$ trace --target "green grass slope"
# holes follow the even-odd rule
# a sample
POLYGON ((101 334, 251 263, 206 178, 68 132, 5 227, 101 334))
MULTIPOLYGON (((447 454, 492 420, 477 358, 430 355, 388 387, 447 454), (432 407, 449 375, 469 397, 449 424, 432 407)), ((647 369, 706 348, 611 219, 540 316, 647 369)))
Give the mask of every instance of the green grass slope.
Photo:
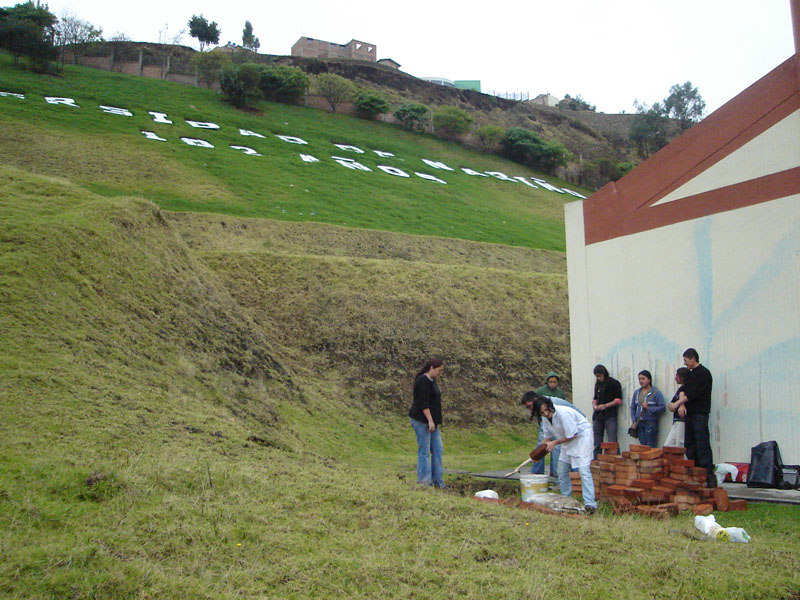
POLYGON ((263 103, 252 113, 233 109, 211 90, 84 68, 67 68, 58 76, 39 76, 10 66, 10 59, 0 53, 0 91, 23 94, 25 99, 0 95, 0 155, 3 163, 47 175, 64 176, 104 196, 133 195, 150 200, 165 209, 314 222, 558 250, 564 250, 563 204, 575 196, 460 172, 461 166, 480 171, 498 171, 510 176, 537 176, 532 170, 499 158, 473 152, 431 136, 416 134, 379 122, 369 122, 302 107, 263 103), (372 171, 351 170, 332 160, 332 155, 356 159, 372 171), (216 147, 200 148, 180 142, 181 137, 204 139, 216 147), (45 97, 71 97, 79 107, 46 103, 45 97), (187 120, 218 123, 220 130, 191 128, 187 120), (378 165, 396 167, 411 175, 407 178, 390 175, 378 169, 378 165), (455 171, 437 170, 422 163, 422 158, 444 162, 455 171), (129 109, 133 117, 105 113, 100 105, 129 109), (167 113, 172 125, 155 123, 148 111, 167 113), (289 144, 275 135, 296 136, 308 141, 307 145, 289 144), (244 145, 258 151, 263 156, 249 156, 229 146, 244 145), (446 185, 418 178, 414 173, 423 172, 447 181, 446 185), (334 144, 351 144, 365 150, 364 155, 338 148, 334 144), (167 141, 148 140, 140 131, 152 131, 167 141), (299 154, 313 155, 320 162, 304 163, 299 154), (257 132, 265 137, 241 136, 239 129, 257 132), (392 158, 379 157, 375 151, 394 153, 392 158))

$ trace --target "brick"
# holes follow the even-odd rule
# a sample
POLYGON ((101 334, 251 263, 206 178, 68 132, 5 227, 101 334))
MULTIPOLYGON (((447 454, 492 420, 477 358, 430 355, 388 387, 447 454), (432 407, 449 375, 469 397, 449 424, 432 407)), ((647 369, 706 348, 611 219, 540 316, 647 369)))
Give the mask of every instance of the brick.
POLYGON ((622 485, 612 485, 608 487, 608 493, 613 496, 623 496, 624 491, 626 486, 622 485))
POLYGON ((617 463, 621 458, 619 455, 607 454, 601 454, 597 456, 597 461, 602 462, 613 463, 617 463))
POLYGON ((702 478, 704 481, 707 476, 707 471, 705 468, 699 467, 692 467, 691 470, 691 474, 694 476, 702 478))
POLYGON ((634 508, 635 512, 640 515, 662 520, 667 520, 671 517, 670 513, 662 509, 657 506, 651 506, 641 505, 634 508))
POLYGON ((666 512, 668 512, 672 516, 676 516, 678 513, 678 506, 673 502, 669 502, 671 503, 667 503, 656 506, 666 512))
POLYGON ((673 462, 670 466, 670 474, 678 474, 687 475, 691 473, 691 467, 676 464, 673 462))
POLYGON ((678 467, 694 467, 695 465, 694 461, 686 459, 670 458, 669 460, 671 468, 678 467))
POLYGON ((641 495, 639 500, 643 503, 658 504, 668 502, 671 497, 671 490, 663 491, 658 491, 654 488, 652 489, 646 489, 641 495))
MULTIPOLYGON (((651 460, 660 459, 663 454, 662 449, 658 448, 654 448, 648 451, 638 452, 640 460, 650 461, 651 460)), ((631 452, 631 458, 635 458, 631 452)))
POLYGON ((711 514, 715 507, 711 504, 707 504, 703 503, 704 504, 699 504, 695 505, 691 512, 695 515, 701 515, 705 516, 711 514))
POLYGON ((663 469, 667 463, 666 459, 660 458, 653 459, 646 459, 640 460, 638 466, 641 468, 656 468, 663 469))
POLYGON ((692 481, 686 481, 680 483, 678 487, 682 490, 687 490, 693 492, 700 493, 703 487, 700 483, 692 481))
POLYGON ((685 447, 665 446, 662 449, 665 454, 674 455, 685 456, 685 447))
POLYGON ((729 510, 730 502, 727 492, 723 488, 719 487, 714 489, 713 495, 714 499, 717 509, 723 512, 729 510))
POLYGON ((747 501, 744 499, 739 499, 735 500, 729 500, 729 505, 728 510, 733 511, 747 510, 747 501))
POLYGON ((674 490, 678 488, 678 487, 681 482, 677 480, 670 478, 662 478, 659 483, 661 486, 669 488, 674 490))
POLYGON ((651 479, 641 478, 634 480, 632 486, 647 489, 652 489, 655 485, 655 481, 651 479))
POLYGON ((618 442, 601 442, 601 449, 606 450, 619 450, 619 446, 618 442))
POLYGON ((614 514, 617 515, 627 514, 633 511, 633 504, 626 498, 617 496, 610 499, 613 509, 614 514))
POLYGON ((630 457, 630 451, 623 451, 621 454, 622 458, 627 459, 631 458, 630 457))
POLYGON ((652 450, 652 447, 646 445, 636 444, 630 444, 629 447, 629 451, 632 452, 644 452, 650 450, 652 450))
POLYGON ((681 502, 676 501, 675 503, 679 511, 686 511, 691 510, 695 506, 692 504, 681 502))
POLYGON ((580 480, 580 473, 576 472, 570 472, 569 475, 570 479, 573 480, 580 480))
POLYGON ((666 472, 663 470, 646 470, 640 469, 641 477, 651 479, 657 481, 664 478, 666 476, 666 472))
POLYGON ((626 487, 623 491, 623 495, 635 504, 640 501, 642 494, 645 491, 641 488, 633 487, 626 487))

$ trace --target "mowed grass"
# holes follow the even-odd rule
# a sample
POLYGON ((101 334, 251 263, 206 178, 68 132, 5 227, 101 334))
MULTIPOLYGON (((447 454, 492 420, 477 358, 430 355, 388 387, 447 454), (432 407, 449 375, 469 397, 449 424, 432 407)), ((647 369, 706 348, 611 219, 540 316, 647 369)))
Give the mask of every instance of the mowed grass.
MULTIPOLYGON (((483 273, 502 288, 543 274, 547 258, 522 248, 519 254, 482 244, 459 246, 466 256, 481 256, 484 266, 461 264, 457 258, 434 265, 407 251, 414 238, 366 236, 360 249, 349 231, 320 232, 316 254, 299 252, 273 222, 259 231, 272 251, 232 250, 252 243, 233 233, 227 240, 219 216, 213 216, 187 244, 186 223, 142 199, 101 197, 67 181, 0 166, 0 392, 0 596, 25 599, 262 598, 791 598, 800 591, 800 518, 795 507, 750 505, 749 511, 717 515, 723 526, 743 526, 753 538, 749 545, 696 540, 690 515, 664 522, 610 515, 605 507, 595 518, 576 520, 481 504, 468 497, 476 486, 449 474, 452 491, 422 490, 414 484, 414 440, 405 415, 414 364, 395 374, 404 398, 371 396, 374 371, 354 370, 324 348, 308 352, 306 331, 293 340, 281 317, 300 326, 315 304, 286 301, 281 312, 266 318, 273 300, 256 281, 272 270, 287 296, 299 298, 314 264, 331 289, 359 289, 348 272, 361 264, 370 281, 381 268, 389 275, 371 287, 389 306, 400 290, 393 282, 427 269, 450 284, 449 270, 483 273), (250 296, 242 272, 252 271, 250 296)), ((445 424, 445 467, 472 470, 512 468, 526 456, 536 433, 523 418, 513 390, 498 383, 507 419, 482 426, 445 424)), ((463 290, 446 296, 450 310, 489 314, 497 296, 469 295, 463 290)), ((446 419, 460 400, 451 371, 443 379, 446 419)), ((486 334, 514 340, 514 319, 496 321, 486 334)), ((414 315, 389 310, 374 322, 396 327, 414 315)), ((459 338, 456 319, 439 321, 439 337, 459 338)), ((439 256, 435 238, 425 238, 423 256, 439 256)), ((238 232, 258 225, 245 219, 229 221, 238 232)), ((365 353, 377 353, 368 335, 362 335, 365 353)), ((351 341, 362 313, 344 330, 351 341)), ((514 486, 502 485, 503 494, 516 494, 514 486)), ((476 380, 487 371, 476 365, 476 380)))
MULTIPOLYGON (((41 174, 64 177, 103 196, 136 195, 171 210, 313 222, 564 251, 563 205, 576 197, 489 177, 469 175, 459 169, 501 172, 509 176, 542 176, 527 168, 494 156, 477 153, 434 137, 408 132, 381 122, 369 122, 322 111, 265 102, 249 113, 233 109, 214 91, 149 79, 69 66, 59 76, 42 76, 11 67, 9 57, 0 53, 0 91, 25 94, 24 100, 11 96, 0 97, 0 162, 41 174), (351 170, 332 160, 332 155, 355 159, 371 170, 351 170), (46 104, 44 96, 73 98, 79 107, 46 104), (214 148, 192 147, 180 141, 180 137, 199 138, 213 144, 214 148), (104 113, 100 105, 129 109, 132 117, 104 113), (379 164, 401 169, 411 177, 392 176, 378 169, 379 164), (174 124, 156 124, 148 111, 164 112, 174 124), (193 128, 186 120, 217 123, 219 130, 193 128), (275 136, 296 136, 309 142, 305 145, 289 144, 275 136), (421 159, 439 160, 454 171, 431 168, 421 159), (447 185, 418 178, 417 171, 445 179, 447 185), (263 156, 247 156, 231 145, 249 146, 263 156), (167 141, 148 140, 141 131, 151 131, 167 141), (364 150, 362 155, 333 144, 349 144, 364 150), (305 163, 299 154, 313 155, 319 162, 305 163), (264 138, 240 135, 240 129, 259 133, 264 138), (380 157, 375 151, 392 153, 394 157, 380 157)), ((545 178, 555 185, 566 185, 553 177, 545 178)))

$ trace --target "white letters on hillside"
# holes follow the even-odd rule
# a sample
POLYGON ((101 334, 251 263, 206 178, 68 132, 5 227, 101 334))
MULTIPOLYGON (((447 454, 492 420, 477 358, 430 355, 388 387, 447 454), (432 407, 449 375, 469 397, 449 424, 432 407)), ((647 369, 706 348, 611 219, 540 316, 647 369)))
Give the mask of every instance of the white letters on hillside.
POLYGON ((142 131, 142 134, 149 139, 159 141, 166 141, 166 139, 160 137, 156 134, 154 132, 148 131, 142 131))
POLYGON ((279 135, 276 134, 276 137, 288 143, 299 144, 308 144, 308 142, 298 137, 279 135))
MULTIPOLYGON (((534 177, 530 178, 534 183, 521 176, 510 177, 499 171, 481 172, 465 167, 459 169, 466 175, 482 177, 490 177, 514 183, 522 183, 528 187, 536 189, 540 187, 550 191, 562 194, 569 194, 578 198, 585 199, 584 195, 566 188, 561 189, 542 179, 534 177)), ((349 169, 371 172, 371 168, 350 158, 332 156, 332 160, 349 169)), ((76 108, 80 108, 73 98, 63 97, 44 97, 47 104, 70 106, 76 108)), ((191 146, 210 149, 216 148, 213 144, 203 139, 180 137, 181 142, 191 146)), ((412 177, 400 168, 384 165, 377 165, 377 169, 392 176, 407 178, 412 177)), ((108 114, 131 117, 133 112, 125 108, 99 105, 100 110, 108 114)), ((185 120, 191 127, 210 130, 221 130, 220 126, 212 122, 185 120)), ((456 170, 443 163, 423 157, 422 162, 431 168, 453 172, 456 170)), ((172 125, 173 121, 167 118, 167 113, 148 111, 155 123, 172 125)), ((275 134, 278 139, 291 144, 308 145, 307 141, 299 137, 275 134)), ((263 157, 257 150, 246 146, 230 145, 229 147, 246 155, 263 157)), ((364 150, 354 145, 335 143, 336 148, 358 154, 365 154, 364 150)), ((427 181, 448 184, 444 180, 429 174, 413 171, 416 176, 427 181)), ((147 139, 164 142, 168 140, 151 131, 140 131, 147 139)), ((249 130, 239 128, 240 135, 266 139, 265 135, 249 130)), ((316 163, 321 161, 312 155, 300 153, 300 159, 306 163, 316 163)), ((12 97, 25 100, 25 94, 0 91, 0 97, 12 97)), ((387 151, 372 150, 379 158, 395 158, 395 154, 387 151)))
POLYGON ((113 107, 101 105, 98 107, 105 113, 118 115, 132 117, 133 115, 129 110, 122 108, 113 107))
POLYGON ((446 170, 449 171, 453 171, 453 169, 443 163, 423 158, 422 161, 433 168, 446 170))
POLYGON ((79 109, 79 107, 72 98, 58 97, 45 97, 45 101, 50 104, 60 104, 74 107, 79 109))
POLYGON ((231 145, 230 147, 235 150, 239 150, 248 155, 259 156, 264 156, 253 149, 248 147, 235 145, 231 145))
POLYGON ((239 132, 242 136, 254 136, 260 138, 265 138, 265 136, 261 134, 249 130, 241 129, 240 127, 239 132))
POLYGON ((406 173, 400 169, 395 167, 383 165, 378 165, 377 168, 391 175, 407 178, 411 176, 407 173, 406 173))
POLYGON ((153 121, 157 123, 168 124, 172 124, 173 122, 167 118, 167 114, 163 113, 151 111, 147 114, 149 114, 153 117, 153 121))
POLYGON ((200 122, 196 121, 186 120, 187 124, 195 128, 210 129, 216 130, 220 128, 220 126, 214 123, 210 122, 200 122))
POLYGON ((330 157, 335 161, 344 166, 353 170, 373 171, 371 169, 362 164, 357 162, 353 159, 335 156, 330 157))
POLYGON ((348 151, 352 151, 358 154, 364 154, 363 150, 355 146, 343 144, 334 144, 336 147, 342 150, 348 151))
POLYGON ((207 148, 214 148, 214 145, 204 140, 184 137, 180 137, 181 141, 191 146, 207 148))

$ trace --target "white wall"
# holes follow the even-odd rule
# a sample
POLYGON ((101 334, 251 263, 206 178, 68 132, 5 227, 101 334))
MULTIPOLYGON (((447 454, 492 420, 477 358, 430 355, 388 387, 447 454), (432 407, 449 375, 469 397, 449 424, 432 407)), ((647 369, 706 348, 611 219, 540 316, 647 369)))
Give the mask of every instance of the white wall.
MULTIPOLYGON (((656 385, 669 400, 674 392, 673 376, 687 347, 695 347, 714 378, 711 419, 711 438, 715 461, 750 462, 750 448, 762 441, 777 440, 785 464, 800 464, 800 196, 797 195, 586 246, 584 242, 583 201, 567 204, 566 213, 573 394, 579 408, 591 412, 594 364, 603 363, 622 384, 625 404, 620 409, 620 441, 626 447, 631 440, 625 433, 630 421, 628 406, 639 370, 650 369, 656 385)), ((661 418, 660 444, 669 432, 672 415, 668 413, 661 418)))

